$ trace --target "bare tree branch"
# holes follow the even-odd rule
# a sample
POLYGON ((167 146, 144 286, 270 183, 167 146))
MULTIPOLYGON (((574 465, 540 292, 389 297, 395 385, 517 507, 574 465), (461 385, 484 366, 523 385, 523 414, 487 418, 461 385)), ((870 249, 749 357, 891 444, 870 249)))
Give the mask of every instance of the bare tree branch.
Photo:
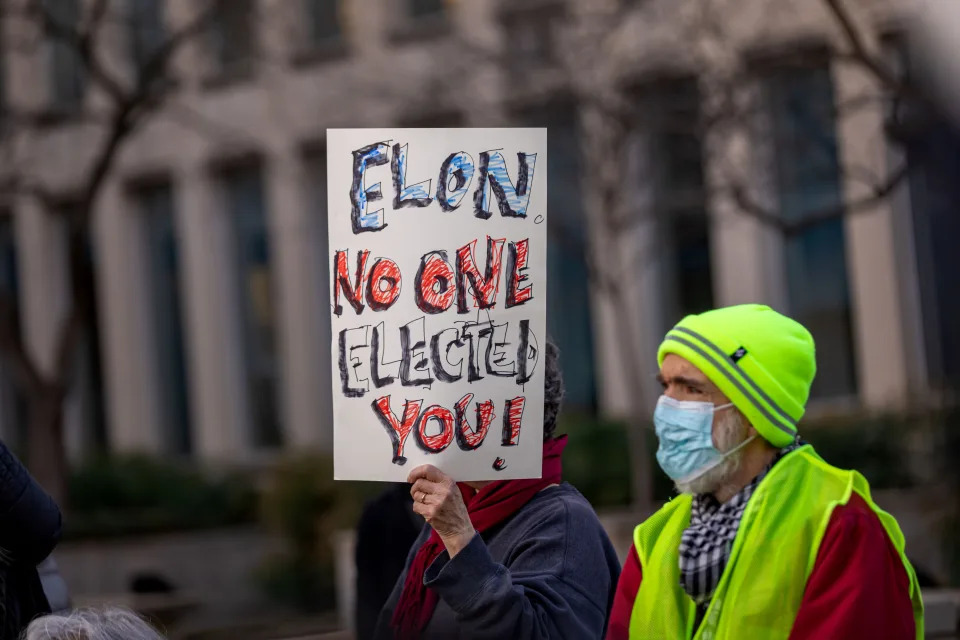
POLYGON ((863 36, 857 27, 843 0, 824 0, 828 8, 833 15, 842 31, 851 50, 851 59, 857 61, 865 67, 885 85, 890 88, 897 89, 902 88, 901 78, 873 55, 865 44, 863 36))
MULTIPOLYGON (((100 62, 96 49, 93 37, 99 22, 95 11, 88 29, 80 30, 61 23, 49 10, 42 0, 32 0, 29 10, 39 22, 45 34, 71 47, 76 53, 92 79, 116 102, 120 102, 124 99, 125 91, 121 82, 109 74, 100 62)), ((104 2, 98 0, 95 9, 104 2)))
POLYGON ((905 163, 881 184, 874 186, 870 194, 858 200, 818 210, 796 221, 787 220, 780 212, 766 207, 751 197, 743 185, 735 184, 725 189, 737 206, 741 214, 751 217, 781 232, 787 237, 798 235, 825 222, 843 218, 848 216, 871 211, 881 202, 890 196, 893 192, 909 175, 909 168, 905 163))

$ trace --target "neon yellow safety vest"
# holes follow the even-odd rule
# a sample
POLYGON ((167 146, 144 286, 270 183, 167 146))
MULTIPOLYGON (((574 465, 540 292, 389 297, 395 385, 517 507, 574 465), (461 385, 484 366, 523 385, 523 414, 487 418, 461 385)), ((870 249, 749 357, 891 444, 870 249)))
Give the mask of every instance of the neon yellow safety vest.
POLYGON ((634 541, 642 569, 642 579, 631 616, 630 639, 773 640, 789 637, 822 539, 834 508, 847 503, 854 491, 875 511, 901 558, 908 574, 918 640, 923 638, 923 606, 915 573, 904 553, 904 537, 894 518, 874 505, 866 479, 856 471, 840 470, 824 462, 808 444, 783 457, 759 484, 744 511, 728 561, 699 629, 694 630, 696 606, 679 584, 679 546, 682 534, 690 522, 691 496, 681 496, 673 500, 635 529, 634 541))

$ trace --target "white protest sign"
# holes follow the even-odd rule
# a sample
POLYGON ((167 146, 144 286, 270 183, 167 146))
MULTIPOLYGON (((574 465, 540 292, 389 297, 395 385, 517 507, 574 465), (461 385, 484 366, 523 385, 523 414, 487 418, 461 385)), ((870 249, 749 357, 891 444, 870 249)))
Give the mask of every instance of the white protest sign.
POLYGON ((418 464, 431 463, 460 481, 541 477, 544 348, 545 340, 547 221, 546 129, 335 129, 327 131, 329 220, 335 473, 336 479, 402 481, 418 464))

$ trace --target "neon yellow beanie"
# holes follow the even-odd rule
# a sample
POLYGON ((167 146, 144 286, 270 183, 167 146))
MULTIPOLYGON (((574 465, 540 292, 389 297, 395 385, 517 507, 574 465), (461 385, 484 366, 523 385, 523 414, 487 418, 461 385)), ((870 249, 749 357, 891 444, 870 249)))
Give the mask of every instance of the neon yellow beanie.
POLYGON ((763 305, 751 304, 724 308, 686 317, 668 333, 658 352, 658 361, 661 367, 666 354, 675 354, 689 361, 707 376, 746 417, 762 437, 775 446, 786 446, 796 438, 798 423, 803 416, 811 385, 816 372, 815 347, 813 337, 801 324, 763 305))

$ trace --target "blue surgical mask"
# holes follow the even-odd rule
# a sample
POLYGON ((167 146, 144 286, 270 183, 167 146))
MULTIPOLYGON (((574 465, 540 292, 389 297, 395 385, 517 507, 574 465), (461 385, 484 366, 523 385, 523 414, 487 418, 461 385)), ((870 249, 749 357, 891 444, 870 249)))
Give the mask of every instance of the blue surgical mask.
POLYGON ((680 401, 661 395, 654 413, 654 422, 659 442, 657 459, 661 467, 670 478, 679 483, 689 482, 721 463, 725 458, 747 444, 752 438, 747 439, 729 452, 721 453, 713 444, 712 431, 714 412, 732 407, 732 403, 720 406, 716 406, 708 402, 680 401))

